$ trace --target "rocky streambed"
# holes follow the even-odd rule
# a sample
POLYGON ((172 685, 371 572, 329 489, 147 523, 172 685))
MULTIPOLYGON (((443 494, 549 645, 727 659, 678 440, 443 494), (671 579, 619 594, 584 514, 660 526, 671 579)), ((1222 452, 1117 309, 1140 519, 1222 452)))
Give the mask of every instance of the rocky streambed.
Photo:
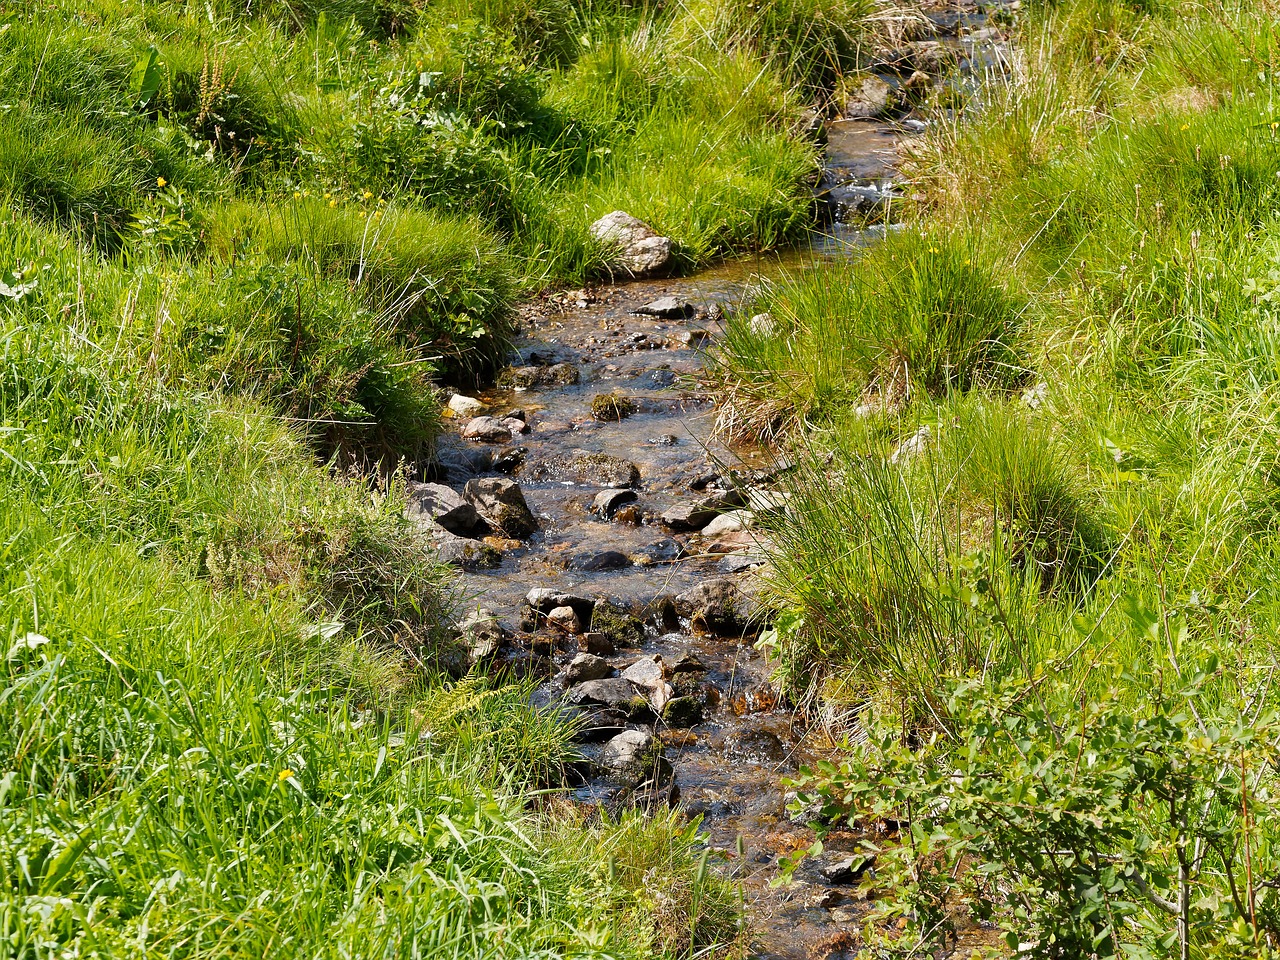
MULTIPOLYGON (((492 390, 449 399, 452 430, 441 444, 436 472, 414 485, 413 513, 432 533, 442 557, 460 568, 469 609, 461 625, 467 664, 535 679, 537 704, 577 719, 581 754, 568 787, 577 801, 611 810, 672 805, 701 822, 715 864, 741 882, 748 899, 751 938, 756 957, 833 960, 852 955, 866 906, 857 888, 867 864, 852 833, 828 838, 824 854, 803 864, 794 885, 772 888, 779 857, 811 844, 809 829, 789 814, 782 779, 831 749, 830 738, 779 697, 755 637, 768 616, 760 600, 769 549, 767 529, 787 512, 786 466, 767 450, 726 447, 714 433, 714 400, 700 386, 705 350, 758 277, 811 268, 873 239, 894 197, 897 151, 921 126, 911 114, 911 84, 941 82, 911 59, 932 56, 935 66, 964 56, 986 65, 1001 58, 998 32, 970 39, 977 30, 990 31, 980 10, 938 12, 933 39, 917 42, 916 53, 891 50, 863 86, 871 106, 846 105, 851 118, 828 124, 828 163, 816 197, 826 206, 828 230, 806 251, 720 267, 686 279, 650 279, 552 295, 527 304, 517 354, 492 390)), ((661 246, 646 240, 646 257, 661 246)))

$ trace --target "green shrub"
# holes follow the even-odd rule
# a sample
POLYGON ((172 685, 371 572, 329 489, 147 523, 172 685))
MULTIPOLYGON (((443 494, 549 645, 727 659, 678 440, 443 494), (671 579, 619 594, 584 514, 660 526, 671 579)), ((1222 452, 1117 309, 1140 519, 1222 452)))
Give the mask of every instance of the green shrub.
MULTIPOLYGON (((964 914, 1003 926, 1009 949, 1031 957, 1169 956, 1203 950, 1214 956, 1255 956, 1258 945, 1277 936, 1274 891, 1262 889, 1258 880, 1274 873, 1275 818, 1270 814, 1271 782, 1262 772, 1274 761, 1280 730, 1273 712, 1252 713, 1231 702, 1215 707, 1212 690, 1230 680, 1212 657, 1203 668, 1132 710, 1106 692, 1071 708, 1049 703, 1033 682, 948 683, 945 736, 915 745, 904 743, 901 730, 883 729, 861 757, 803 772, 797 804, 820 806, 823 821, 862 828, 869 823, 896 823, 896 840, 864 844, 875 861, 876 941, 890 957, 950 946, 964 914)), ((1117 683, 1144 682, 1138 676, 1122 674, 1117 683)))

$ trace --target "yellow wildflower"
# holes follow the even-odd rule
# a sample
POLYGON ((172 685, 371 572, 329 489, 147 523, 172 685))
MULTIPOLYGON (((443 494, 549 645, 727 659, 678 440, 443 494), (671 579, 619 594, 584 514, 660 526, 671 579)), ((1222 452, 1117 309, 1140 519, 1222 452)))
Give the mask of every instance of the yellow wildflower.
POLYGON ((294 777, 294 771, 286 768, 280 771, 278 775, 278 782, 284 783, 283 782, 294 777))
POLYGON ((330 199, 329 201, 329 205, 331 208, 337 206, 337 200, 335 199, 330 199))
POLYGON ((157 185, 160 189, 167 185, 167 181, 163 176, 157 178, 157 185))

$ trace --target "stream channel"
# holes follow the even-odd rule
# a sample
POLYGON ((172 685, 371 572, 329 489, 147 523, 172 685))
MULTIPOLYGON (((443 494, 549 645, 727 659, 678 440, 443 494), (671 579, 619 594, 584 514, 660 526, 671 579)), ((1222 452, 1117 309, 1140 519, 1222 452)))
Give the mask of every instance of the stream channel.
POLYGON ((463 537, 433 527, 443 556, 460 566, 471 619, 463 624, 477 661, 538 681, 537 703, 582 716, 581 753, 570 790, 576 801, 609 809, 669 803, 700 821, 713 865, 742 884, 753 956, 766 960, 835 960, 850 955, 867 906, 859 891, 858 836, 836 833, 821 856, 805 861, 791 886, 770 887, 780 856, 811 843, 812 833, 788 813, 783 779, 832 749, 831 736, 778 697, 748 618, 768 552, 749 524, 752 512, 785 510, 775 453, 725 445, 715 436, 715 398, 699 389, 705 350, 759 280, 812 269, 853 253, 883 233, 884 208, 900 194, 895 179, 901 144, 925 127, 911 112, 906 94, 924 71, 932 84, 978 81, 1006 58, 1003 40, 983 10, 951 4, 930 14, 922 39, 884 56, 871 76, 880 91, 827 125, 826 165, 815 194, 823 226, 806 249, 720 266, 688 278, 637 281, 551 295, 524 305, 518 353, 495 387, 474 397, 485 407, 465 412, 440 445, 439 464, 418 490, 420 511, 463 537), (447 521, 440 497, 463 491, 468 482, 507 500, 514 482, 537 523, 532 534, 474 522, 464 505, 447 521), (623 397, 631 412, 620 419, 597 419, 591 405, 600 394, 623 397), (483 442, 461 436, 474 414, 509 419, 483 442), (898 109, 877 103, 885 92, 898 109))

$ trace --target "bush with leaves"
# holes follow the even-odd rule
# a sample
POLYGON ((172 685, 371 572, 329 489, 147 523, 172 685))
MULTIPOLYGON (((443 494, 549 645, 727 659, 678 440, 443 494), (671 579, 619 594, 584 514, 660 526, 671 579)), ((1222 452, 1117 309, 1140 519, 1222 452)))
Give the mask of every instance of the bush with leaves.
POLYGON ((1280 860, 1274 847, 1280 833, 1273 792, 1280 728, 1275 714, 1257 705, 1256 691, 1226 690, 1228 677, 1243 676, 1210 657, 1200 670, 1164 688, 1158 683, 1139 711, 1121 705, 1119 688, 1151 680, 1121 673, 1107 695, 1059 709, 1046 700, 1054 675, 984 686, 967 680, 951 683, 942 728, 924 742, 900 729, 882 729, 864 754, 801 773, 797 802, 803 808, 821 808, 820 823, 881 824, 896 841, 865 844, 876 859, 877 920, 905 920, 905 925, 871 923, 868 934, 893 957, 946 947, 966 909, 974 920, 999 923, 1017 956, 1053 958, 1191 956, 1265 956, 1279 944, 1280 860))

